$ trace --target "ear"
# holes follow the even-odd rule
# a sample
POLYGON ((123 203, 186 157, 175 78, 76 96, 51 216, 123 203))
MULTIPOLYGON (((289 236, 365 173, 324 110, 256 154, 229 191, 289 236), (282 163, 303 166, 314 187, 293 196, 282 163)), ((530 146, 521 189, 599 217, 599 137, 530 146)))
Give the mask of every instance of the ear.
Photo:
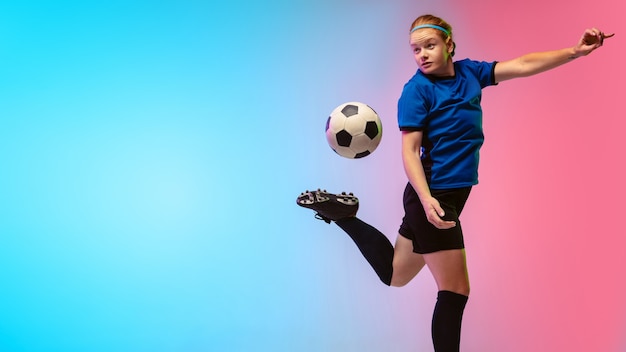
POLYGON ((452 54, 455 50, 456 43, 455 45, 454 41, 450 40, 450 38, 449 37, 446 44, 447 46, 447 50, 449 54, 452 54))
POLYGON ((450 57, 454 57, 455 54, 456 44, 454 41, 450 40, 448 40, 446 46, 447 44, 447 50, 450 57))

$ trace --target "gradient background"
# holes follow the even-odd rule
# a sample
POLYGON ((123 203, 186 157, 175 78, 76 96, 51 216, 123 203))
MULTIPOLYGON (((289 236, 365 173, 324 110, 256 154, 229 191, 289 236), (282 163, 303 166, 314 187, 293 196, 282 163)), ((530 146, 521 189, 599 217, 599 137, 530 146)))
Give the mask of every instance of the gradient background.
POLYGON ((3 1, 0 13, 0 351, 431 351, 430 320, 437 290, 427 270, 401 290, 382 285, 345 234, 294 205, 297 194, 310 187, 354 191, 363 201, 359 215, 394 239, 401 216, 401 193, 406 182, 400 159, 395 105, 402 86, 416 69, 407 44, 407 29, 414 18, 423 13, 439 14, 453 25, 458 46, 456 59, 504 60, 529 52, 573 46, 585 28, 596 26, 618 35, 592 55, 539 76, 504 83, 484 90, 485 133, 480 178, 463 216, 472 289, 464 321, 462 351, 473 352, 583 351, 626 352, 626 235, 622 217, 625 196, 623 83, 626 28, 622 0, 512 2, 488 0, 479 3, 457 0, 383 2, 370 0, 276 1, 105 1, 3 1), (386 130, 381 146, 371 157, 358 160, 341 159, 327 147, 323 132, 326 116, 336 105, 353 100, 366 102, 379 112, 386 130))

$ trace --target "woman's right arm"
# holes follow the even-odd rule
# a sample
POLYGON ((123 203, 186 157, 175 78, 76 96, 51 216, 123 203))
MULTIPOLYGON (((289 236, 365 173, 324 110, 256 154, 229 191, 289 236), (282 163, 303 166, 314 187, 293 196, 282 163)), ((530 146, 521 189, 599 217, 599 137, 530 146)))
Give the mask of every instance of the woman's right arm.
POLYGON ((426 178, 425 173, 420 158, 420 151, 422 143, 423 131, 402 131, 402 158, 405 172, 411 184, 415 190, 421 202, 429 222, 439 229, 447 229, 456 226, 455 221, 446 221, 440 218, 445 214, 438 201, 432 197, 426 178))

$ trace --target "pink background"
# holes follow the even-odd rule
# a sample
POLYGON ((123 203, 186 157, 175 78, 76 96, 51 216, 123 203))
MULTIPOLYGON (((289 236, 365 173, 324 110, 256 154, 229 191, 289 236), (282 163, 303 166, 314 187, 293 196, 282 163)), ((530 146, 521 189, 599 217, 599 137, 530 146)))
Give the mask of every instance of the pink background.
MULTIPOLYGON (((592 55, 538 76, 504 82, 483 92, 485 144, 482 150, 479 185, 475 187, 462 217, 466 242, 472 291, 464 319, 462 351, 499 351, 516 352, 541 351, 626 351, 626 274, 626 232, 622 220, 626 193, 624 160, 626 116, 621 103, 625 98, 621 83, 626 77, 624 66, 615 62, 626 54, 623 4, 613 1, 601 1, 596 3, 531 1, 522 3, 495 1, 472 2, 462 1, 407 5, 397 30, 401 40, 393 45, 405 45, 403 34, 415 16, 424 13, 435 13, 452 24, 457 45, 455 60, 466 57, 486 61, 510 59, 528 52, 556 49, 574 45, 585 28, 595 27, 618 34, 592 55)), ((394 240, 401 213, 401 193, 405 183, 399 156, 399 134, 395 120, 395 104, 399 89, 416 68, 408 49, 396 58, 395 76, 405 76, 402 82, 380 82, 389 85, 370 95, 364 90, 363 94, 385 119, 385 135, 379 151, 350 171, 355 179, 373 169, 380 170, 360 186, 349 185, 362 199, 360 217, 378 227, 394 240), (386 185, 373 190, 369 184, 386 185)), ((428 333, 436 286, 425 270, 407 287, 393 290, 390 304, 400 321, 394 331, 400 336, 409 336, 417 331, 423 334, 405 345, 399 342, 398 350, 431 350, 428 333)), ((345 180, 329 182, 337 187, 346 188, 345 180)))
POLYGON ((626 54, 623 4, 613 1, 588 2, 538 1, 522 2, 484 1, 479 4, 465 1, 450 1, 432 10, 452 23, 458 45, 456 58, 468 57, 487 61, 508 59, 527 52, 554 49, 573 45, 586 27, 594 26, 618 34, 592 55, 539 76, 507 82, 485 90, 483 100, 486 141, 482 151, 479 186, 475 188, 462 218, 465 233, 472 291, 464 320, 462 351, 626 351, 626 303, 626 257, 623 252, 626 244, 626 231, 623 224, 626 174, 624 163, 626 115, 621 103, 625 98, 622 83, 626 76, 624 66, 616 62, 626 54))

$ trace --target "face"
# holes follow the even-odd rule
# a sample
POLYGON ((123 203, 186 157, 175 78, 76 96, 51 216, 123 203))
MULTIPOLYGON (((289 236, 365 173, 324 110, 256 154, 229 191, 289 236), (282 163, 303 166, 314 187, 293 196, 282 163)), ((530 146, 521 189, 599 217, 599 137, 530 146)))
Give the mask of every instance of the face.
POLYGON ((439 76, 454 76, 454 67, 451 60, 452 44, 446 44, 437 29, 427 28, 421 28, 410 34, 410 46, 414 55, 415 60, 421 72, 428 75, 439 76))

